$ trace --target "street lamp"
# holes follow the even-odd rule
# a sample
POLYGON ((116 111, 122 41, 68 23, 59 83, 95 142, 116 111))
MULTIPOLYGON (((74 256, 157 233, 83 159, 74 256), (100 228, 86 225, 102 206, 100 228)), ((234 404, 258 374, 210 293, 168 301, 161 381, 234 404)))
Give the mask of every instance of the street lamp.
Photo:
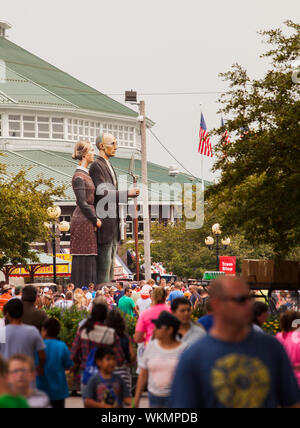
POLYGON ((227 248, 227 246, 229 246, 231 242, 231 241, 229 237, 225 239, 222 239, 221 241, 222 245, 227 248))
MULTIPOLYGON (((215 242, 213 237, 209 236, 205 239, 205 243, 210 250, 215 250, 216 252, 216 269, 218 272, 220 268, 219 263, 219 259, 220 251, 222 247, 220 245, 220 237, 222 233, 221 229, 219 224, 214 224, 212 227, 212 231, 214 234, 216 238, 216 245, 217 246, 213 247, 214 243, 215 242)), ((221 244, 222 244, 224 250, 230 245, 231 241, 229 237, 226 238, 221 240, 221 244)))
POLYGON ((49 207, 47 211, 48 215, 50 219, 50 224, 49 222, 48 226, 51 230, 52 227, 52 241, 53 263, 53 281, 56 285, 57 276, 56 275, 56 226, 58 226, 58 229, 60 233, 60 237, 65 235, 70 229, 70 225, 68 222, 64 221, 58 223, 58 220, 61 214, 61 210, 59 206, 55 206, 53 207, 49 207))
POLYGON ((63 235, 67 233, 68 231, 69 233, 70 228, 70 224, 68 222, 64 221, 60 222, 58 226, 59 230, 63 235))
POLYGON ((208 236, 205 240, 205 244, 209 247, 210 247, 214 244, 214 240, 213 238, 209 236, 209 238, 208 236))

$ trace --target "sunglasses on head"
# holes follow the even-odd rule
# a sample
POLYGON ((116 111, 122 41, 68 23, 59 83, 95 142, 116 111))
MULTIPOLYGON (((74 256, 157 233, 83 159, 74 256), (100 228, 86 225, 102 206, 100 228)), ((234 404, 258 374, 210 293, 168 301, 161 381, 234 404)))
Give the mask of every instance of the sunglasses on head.
POLYGON ((221 299, 224 301, 230 301, 239 304, 244 304, 249 301, 252 300, 252 296, 248 294, 246 295, 242 295, 234 297, 225 297, 221 299))

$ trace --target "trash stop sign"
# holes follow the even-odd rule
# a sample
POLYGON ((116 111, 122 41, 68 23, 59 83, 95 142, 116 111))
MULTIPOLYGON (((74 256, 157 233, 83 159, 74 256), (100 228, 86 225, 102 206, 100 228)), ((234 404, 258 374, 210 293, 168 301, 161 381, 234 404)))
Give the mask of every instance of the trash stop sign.
POLYGON ((235 275, 236 273, 236 257, 231 256, 229 257, 222 256, 221 258, 220 256, 220 271, 225 273, 227 275, 235 275))

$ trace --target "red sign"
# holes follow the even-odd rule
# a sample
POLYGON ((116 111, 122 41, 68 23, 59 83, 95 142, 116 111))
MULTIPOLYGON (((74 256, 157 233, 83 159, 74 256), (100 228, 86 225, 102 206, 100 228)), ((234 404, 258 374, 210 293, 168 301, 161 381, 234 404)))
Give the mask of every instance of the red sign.
POLYGON ((221 256, 220 259, 220 271, 223 272, 227 275, 235 275, 236 273, 236 257, 231 256, 229 257, 221 256))

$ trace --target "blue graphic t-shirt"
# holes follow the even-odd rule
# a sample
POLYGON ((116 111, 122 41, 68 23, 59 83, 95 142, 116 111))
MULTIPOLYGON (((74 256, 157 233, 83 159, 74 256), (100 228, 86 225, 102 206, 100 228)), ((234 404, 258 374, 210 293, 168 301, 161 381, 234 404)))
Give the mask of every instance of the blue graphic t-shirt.
POLYGON ((171 407, 176 408, 275 408, 279 406, 286 407, 294 405, 300 401, 300 391, 287 355, 280 343, 272 337, 251 331, 247 339, 239 343, 229 343, 218 340, 209 335, 196 343, 183 353, 176 371, 171 394, 171 407))
POLYGON ((199 318, 197 322, 203 326, 205 328, 206 332, 209 332, 213 326, 213 324, 214 320, 213 315, 209 314, 210 315, 206 315, 200 318, 199 318))

